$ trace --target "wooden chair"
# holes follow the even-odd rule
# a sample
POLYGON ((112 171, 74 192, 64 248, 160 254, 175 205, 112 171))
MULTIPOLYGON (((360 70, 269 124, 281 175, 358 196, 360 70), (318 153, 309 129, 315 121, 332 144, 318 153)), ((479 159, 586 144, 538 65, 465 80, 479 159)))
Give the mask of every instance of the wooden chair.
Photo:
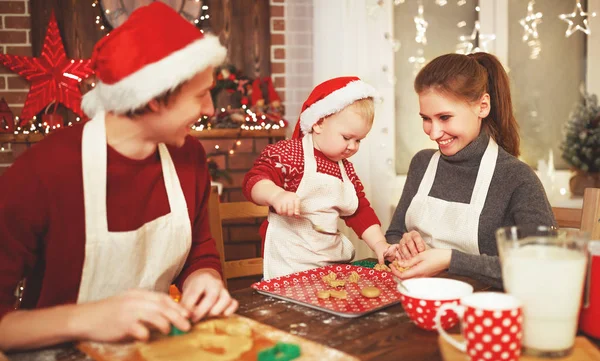
POLYGON ((227 279, 259 275, 263 274, 263 258, 254 258, 231 261, 225 261, 222 222, 228 220, 235 220, 252 218, 267 217, 268 213, 268 207, 264 206, 258 206, 250 202, 240 202, 220 203, 217 187, 213 186, 211 192, 209 203, 209 209, 210 227, 211 233, 216 242, 217 248, 220 254, 225 284, 227 279))
POLYGON ((573 228, 577 228, 590 233, 591 239, 600 240, 600 188, 587 188, 584 193, 582 209, 563 208, 555 207, 552 208, 554 215, 559 227, 573 228))

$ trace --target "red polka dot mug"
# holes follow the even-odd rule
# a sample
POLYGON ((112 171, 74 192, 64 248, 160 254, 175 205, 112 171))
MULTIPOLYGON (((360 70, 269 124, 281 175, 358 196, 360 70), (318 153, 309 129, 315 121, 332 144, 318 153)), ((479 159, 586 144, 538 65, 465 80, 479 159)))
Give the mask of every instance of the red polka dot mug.
MULTIPOLYGON (((398 290, 401 294, 401 302, 405 311, 416 326, 426 330, 435 330, 434 318, 436 314, 437 309, 444 304, 449 303, 458 304, 460 298, 473 293, 473 287, 467 283, 461 281, 444 278, 415 278, 402 281, 402 286, 398 283, 398 290)), ((454 312, 450 312, 441 318, 441 328, 450 328, 458 323, 458 317, 454 312)))
POLYGON ((480 292, 461 298, 459 305, 451 304, 442 305, 438 310, 435 319, 436 325, 440 325, 441 320, 447 313, 452 312, 456 313, 462 322, 462 331, 465 341, 460 342, 449 336, 444 329, 438 326, 438 331, 445 340, 458 349, 468 354, 471 361, 487 361, 491 360, 508 361, 517 361, 521 353, 522 325, 522 303, 513 296, 501 293, 489 292, 480 292))

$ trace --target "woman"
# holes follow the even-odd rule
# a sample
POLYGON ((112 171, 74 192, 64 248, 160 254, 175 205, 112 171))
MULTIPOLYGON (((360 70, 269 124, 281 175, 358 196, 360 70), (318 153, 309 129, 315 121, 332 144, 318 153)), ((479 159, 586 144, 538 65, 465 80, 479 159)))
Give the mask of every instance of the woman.
POLYGON ((419 96, 420 110, 425 133, 438 144, 439 150, 421 150, 411 161, 406 184, 386 236, 389 243, 399 243, 402 260, 398 265, 411 269, 401 272, 394 267, 394 273, 401 279, 432 276, 446 270, 454 274, 467 276, 501 288, 502 282, 495 232, 499 227, 528 224, 555 225, 553 214, 540 181, 530 167, 517 159, 519 152, 518 126, 513 114, 508 77, 497 57, 486 53, 476 53, 471 55, 448 54, 436 58, 420 71, 415 80, 415 90, 419 96))

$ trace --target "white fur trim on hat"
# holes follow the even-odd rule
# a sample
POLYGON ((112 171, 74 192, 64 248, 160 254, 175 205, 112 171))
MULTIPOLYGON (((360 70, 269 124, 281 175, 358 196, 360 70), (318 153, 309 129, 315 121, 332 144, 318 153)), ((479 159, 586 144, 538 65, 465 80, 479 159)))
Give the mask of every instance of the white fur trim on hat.
POLYGON ((350 82, 345 86, 332 92, 322 99, 313 104, 300 114, 300 128, 303 134, 309 133, 314 125, 321 119, 325 117, 338 112, 358 100, 368 98, 373 98, 377 100, 381 97, 374 87, 360 80, 356 80, 350 82))
POLYGON ((120 114, 137 109, 145 105, 151 100, 168 90, 173 89, 209 66, 216 66, 222 63, 226 56, 226 50, 220 43, 217 37, 210 35, 205 35, 203 39, 198 40, 156 62, 147 65, 112 85, 98 82, 94 88, 83 96, 82 105, 83 110, 91 118, 99 111, 113 111, 120 114))

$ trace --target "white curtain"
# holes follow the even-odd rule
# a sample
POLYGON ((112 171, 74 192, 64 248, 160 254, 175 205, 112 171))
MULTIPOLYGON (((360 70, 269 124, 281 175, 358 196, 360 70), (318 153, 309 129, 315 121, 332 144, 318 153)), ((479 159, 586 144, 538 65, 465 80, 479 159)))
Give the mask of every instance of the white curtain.
MULTIPOLYGON (((359 152, 350 159, 354 165, 360 178, 364 185, 367 196, 385 228, 390 224, 390 200, 391 188, 395 180, 393 146, 394 125, 393 102, 393 85, 387 72, 383 71, 384 65, 391 72, 393 68, 393 53, 387 44, 384 35, 389 28, 389 18, 391 10, 376 5, 376 0, 315 0, 313 6, 314 15, 313 26, 313 77, 315 85, 327 79, 338 76, 355 75, 374 86, 384 96, 384 101, 377 105, 374 125, 370 133, 362 143, 359 152)), ((367 245, 355 235, 352 230, 341 224, 339 229, 350 238, 357 250, 356 259, 374 256, 367 245)))

